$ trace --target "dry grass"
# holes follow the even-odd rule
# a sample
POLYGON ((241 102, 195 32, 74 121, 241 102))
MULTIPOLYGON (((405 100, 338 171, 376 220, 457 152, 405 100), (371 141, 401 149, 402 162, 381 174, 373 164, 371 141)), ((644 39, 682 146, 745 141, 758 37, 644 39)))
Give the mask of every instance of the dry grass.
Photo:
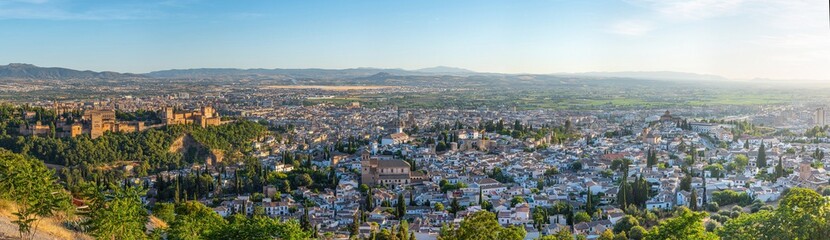
POLYGON ((160 229, 164 229, 169 228, 168 224, 165 221, 158 218, 154 216, 150 216, 148 222, 148 229, 153 229, 157 228, 160 229))
MULTIPOLYGON (((92 239, 92 238, 84 234, 72 231, 63 227, 61 221, 53 217, 48 218, 42 218, 37 226, 35 239, 92 239)), ((7 236, 18 236, 16 230, 17 230, 17 226, 10 222, 15 218, 13 214, 15 210, 14 203, 4 200, 0 200, 0 225, 8 225, 4 228, 4 232, 0 232, 0 235, 4 234, 7 236), (9 232, 8 229, 13 229, 13 232, 9 232)))
POLYGON ((330 86, 308 85, 273 85, 271 86, 265 86, 262 88, 269 89, 316 89, 336 91, 362 90, 373 90, 378 89, 397 88, 394 86, 330 86))

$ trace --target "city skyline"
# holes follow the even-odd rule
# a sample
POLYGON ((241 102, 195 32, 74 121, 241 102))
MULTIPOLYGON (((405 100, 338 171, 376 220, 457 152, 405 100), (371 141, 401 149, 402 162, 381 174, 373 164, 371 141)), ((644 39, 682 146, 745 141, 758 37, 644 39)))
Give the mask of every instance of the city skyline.
POLYGON ((825 63, 830 62, 830 33, 826 14, 827 2, 747 0, 713 1, 596 1, 587 2, 543 1, 507 3, 493 1, 345 2, 256 2, 240 4, 193 1, 137 1, 115 2, 92 1, 17 0, 0 2, 0 25, 6 30, 0 63, 22 63, 87 70, 141 73, 169 69, 202 68, 313 68, 340 69, 366 67, 416 69, 438 66, 458 67, 480 72, 545 74, 577 72, 670 71, 720 75, 732 79, 828 79, 830 72, 825 63))

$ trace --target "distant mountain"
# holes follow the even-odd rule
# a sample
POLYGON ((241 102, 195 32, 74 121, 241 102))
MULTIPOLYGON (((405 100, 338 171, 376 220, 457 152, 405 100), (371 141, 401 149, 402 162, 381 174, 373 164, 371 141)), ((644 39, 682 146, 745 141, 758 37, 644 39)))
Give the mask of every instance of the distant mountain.
POLYGON ((413 70, 417 72, 428 73, 476 73, 476 72, 466 69, 453 67, 441 66, 436 66, 438 67, 424 68, 415 70, 413 70))
POLYGON ((266 76, 286 78, 319 78, 323 79, 338 78, 350 78, 370 76, 382 72, 392 73, 402 75, 411 75, 412 72, 400 69, 359 68, 345 69, 318 69, 314 68, 304 69, 247 69, 225 68, 200 68, 198 69, 176 69, 150 72, 145 75, 160 78, 198 78, 246 76, 266 76))
POLYGON ((468 75, 477 73, 469 70, 458 68, 440 66, 415 70, 406 70, 398 68, 385 69, 383 68, 361 68, 339 69, 319 69, 315 68, 303 69, 248 69, 226 68, 208 68, 186 69, 176 69, 157 71, 146 73, 145 75, 158 78, 200 78, 223 77, 255 76, 260 77, 295 78, 314 78, 321 79, 344 78, 355 78, 366 77, 381 73, 385 73, 400 76, 446 75, 468 75))
POLYGON ((562 73, 554 74, 552 75, 565 76, 592 77, 613 78, 628 78, 637 79, 660 80, 687 80, 696 81, 724 81, 729 79, 717 75, 701 74, 681 72, 663 71, 628 71, 624 72, 597 72, 575 73, 562 73))
POLYGON ((30 64, 12 63, 7 65, 0 65, 0 78, 30 79, 41 80, 57 80, 80 79, 113 79, 136 78, 144 78, 145 76, 135 74, 111 72, 107 71, 102 72, 86 71, 82 71, 64 68, 54 67, 40 67, 30 64))

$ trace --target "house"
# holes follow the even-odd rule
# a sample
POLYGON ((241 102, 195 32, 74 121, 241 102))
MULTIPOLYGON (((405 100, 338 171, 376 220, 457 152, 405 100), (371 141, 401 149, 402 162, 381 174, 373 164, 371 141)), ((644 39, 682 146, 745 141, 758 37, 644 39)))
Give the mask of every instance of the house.
POLYGON ((507 210, 502 210, 497 213, 498 222, 502 225, 506 225, 511 224, 512 217, 511 215, 511 211, 507 210))
POLYGON ((394 133, 384 136, 381 140, 381 145, 384 146, 397 144, 401 144, 406 142, 409 141, 409 137, 406 133, 398 132, 399 133, 394 133))
POLYGON ((213 208, 214 212, 215 212, 222 217, 226 217, 230 215, 230 211, 227 207, 223 206, 220 206, 213 208))

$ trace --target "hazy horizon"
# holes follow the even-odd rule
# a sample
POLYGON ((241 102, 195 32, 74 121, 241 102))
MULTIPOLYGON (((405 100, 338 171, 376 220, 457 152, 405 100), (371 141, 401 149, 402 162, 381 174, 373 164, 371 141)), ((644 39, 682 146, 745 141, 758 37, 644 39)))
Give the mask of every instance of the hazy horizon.
POLYGON ((830 80, 830 24, 827 18, 828 3, 820 1, 727 0, 669 1, 634 0, 622 1, 544 1, 522 2, 478 1, 356 2, 324 1, 254 2, 243 4, 191 0, 165 1, 118 1, 5 0, 0 2, 0 24, 7 32, 0 46, 0 62, 32 64, 45 67, 61 67, 83 70, 141 73, 171 69, 212 68, 320 68, 324 69, 373 68, 398 68, 411 70, 439 66, 457 67, 478 72, 501 73, 553 74, 595 72, 648 72, 665 71, 715 75, 733 79, 830 80))

